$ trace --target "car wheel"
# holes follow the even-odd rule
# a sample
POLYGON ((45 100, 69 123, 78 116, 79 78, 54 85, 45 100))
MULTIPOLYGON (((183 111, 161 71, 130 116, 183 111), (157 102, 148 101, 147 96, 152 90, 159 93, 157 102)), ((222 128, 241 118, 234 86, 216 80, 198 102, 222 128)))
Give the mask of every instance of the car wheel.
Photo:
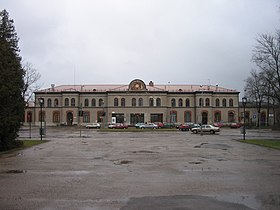
POLYGON ((194 130, 193 133, 197 134, 198 131, 196 130, 194 130))
POLYGON ((215 134, 215 131, 213 130, 210 131, 211 134, 215 134))

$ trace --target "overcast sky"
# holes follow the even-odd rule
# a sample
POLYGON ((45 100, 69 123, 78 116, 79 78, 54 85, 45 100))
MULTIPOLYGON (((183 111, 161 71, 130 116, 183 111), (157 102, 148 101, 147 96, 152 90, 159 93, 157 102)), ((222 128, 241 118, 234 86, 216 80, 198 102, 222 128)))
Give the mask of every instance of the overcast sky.
POLYGON ((210 84, 236 89, 243 92, 244 80, 248 77, 253 66, 251 59, 257 35, 263 33, 274 33, 276 29, 280 29, 280 0, 274 0, 75 0, 0 0, 0 9, 6 9, 13 20, 20 40, 21 55, 25 61, 31 62, 40 73, 43 87, 48 87, 52 84, 58 85, 69 84, 99 84, 103 83, 118 84, 127 84, 132 80, 138 78, 147 83, 151 80, 158 84, 210 84))

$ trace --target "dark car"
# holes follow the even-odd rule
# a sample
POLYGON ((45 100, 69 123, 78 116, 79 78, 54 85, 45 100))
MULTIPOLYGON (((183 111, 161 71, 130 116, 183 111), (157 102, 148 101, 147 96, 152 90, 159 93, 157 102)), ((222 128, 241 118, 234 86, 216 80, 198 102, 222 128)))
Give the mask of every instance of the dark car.
POLYGON ((165 122, 167 123, 163 123, 163 128, 175 128, 175 124, 173 123, 165 122))
POLYGON ((180 124, 178 128, 180 131, 189 131, 191 127, 189 124, 180 124))

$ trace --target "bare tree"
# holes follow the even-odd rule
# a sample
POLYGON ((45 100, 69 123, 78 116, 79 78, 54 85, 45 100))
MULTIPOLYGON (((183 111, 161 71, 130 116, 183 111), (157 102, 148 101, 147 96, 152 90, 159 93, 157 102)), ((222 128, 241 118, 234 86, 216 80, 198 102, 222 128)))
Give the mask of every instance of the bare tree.
POLYGON ((262 75, 270 86, 272 91, 271 92, 271 97, 274 98, 280 103, 280 31, 276 31, 275 35, 268 34, 264 34, 260 35, 257 39, 257 44, 254 49, 253 54, 252 60, 257 66, 259 68, 262 75))
POLYGON ((27 62, 26 62, 22 64, 24 72, 24 82, 23 95, 26 103, 27 103, 32 99, 33 95, 34 92, 38 90, 41 86, 42 85, 38 84, 38 80, 39 80, 41 76, 39 72, 35 69, 31 63, 27 62))
POLYGON ((255 70, 253 70, 252 69, 251 74, 246 80, 245 90, 246 96, 249 100, 250 101, 255 104, 257 108, 258 116, 257 120, 258 120, 257 124, 259 127, 260 123, 260 113, 265 97, 267 93, 267 80, 263 78, 261 73, 259 73, 255 70))

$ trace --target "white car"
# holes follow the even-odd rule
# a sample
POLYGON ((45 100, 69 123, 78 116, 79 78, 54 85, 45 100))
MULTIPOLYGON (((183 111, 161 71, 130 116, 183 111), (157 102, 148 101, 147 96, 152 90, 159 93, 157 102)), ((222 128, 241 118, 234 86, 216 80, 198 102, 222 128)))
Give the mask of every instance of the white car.
POLYGON ((212 125, 202 125, 202 127, 198 126, 200 127, 195 127, 190 130, 194 133, 197 133, 202 131, 203 132, 210 132, 211 134, 215 134, 215 132, 220 132, 220 128, 218 127, 216 127, 212 125))
POLYGON ((87 124, 86 127, 87 128, 99 128, 102 126, 98 123, 89 123, 91 124, 87 124))

